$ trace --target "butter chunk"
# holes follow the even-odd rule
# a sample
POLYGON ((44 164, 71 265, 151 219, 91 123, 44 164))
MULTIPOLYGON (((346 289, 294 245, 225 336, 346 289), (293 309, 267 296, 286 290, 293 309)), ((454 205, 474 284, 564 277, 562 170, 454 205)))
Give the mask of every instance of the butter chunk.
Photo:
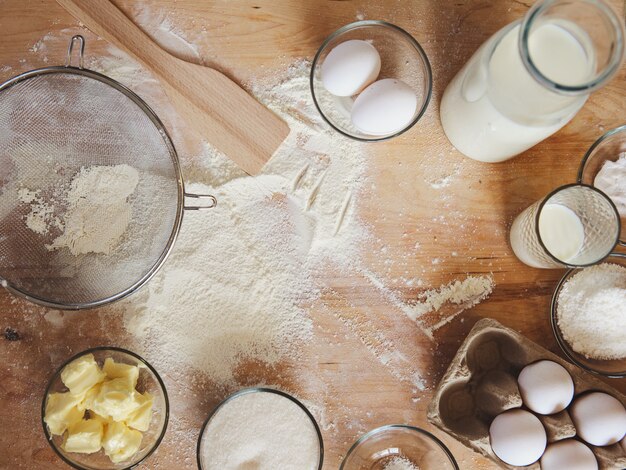
POLYGON ((87 354, 76 359, 66 366, 61 373, 61 379, 70 392, 75 395, 82 395, 91 388, 105 379, 106 375, 100 368, 92 354, 87 354))
POLYGON ((104 417, 109 417, 115 421, 123 421, 136 410, 141 406, 142 402, 139 401, 138 394, 130 382, 125 378, 117 378, 103 383, 98 394, 92 401, 91 410, 104 417))
POLYGON ((118 422, 112 422, 107 426, 102 443, 105 454, 110 458, 113 463, 118 463, 129 459, 139 450, 142 439, 142 433, 138 431, 128 428, 125 424, 118 422))
POLYGON ((125 422, 130 427, 143 432, 148 431, 152 416, 153 400, 154 402, 153 396, 147 392, 143 394, 137 393, 137 400, 140 404, 139 408, 129 415, 125 422))
POLYGON ((83 397, 74 395, 68 392, 63 393, 53 393, 49 394, 46 404, 44 420, 48 426, 49 430, 52 435, 62 435, 68 427, 80 421, 84 414, 84 410, 81 411, 78 406, 83 397))
POLYGON ((92 409, 94 401, 98 395, 101 389, 102 384, 100 383, 91 388, 84 394, 84 398, 82 400, 78 405, 78 408, 82 411, 92 409))
POLYGON ((70 426, 63 442, 62 447, 66 452, 83 453, 88 454, 98 452, 102 446, 103 430, 103 425, 101 421, 94 419, 82 420, 70 426))
POLYGON ((121 363, 117 363, 111 358, 107 358, 104 363, 103 370, 106 374, 108 379, 125 378, 131 383, 132 388, 135 388, 137 384, 139 373, 139 369, 137 366, 121 363))

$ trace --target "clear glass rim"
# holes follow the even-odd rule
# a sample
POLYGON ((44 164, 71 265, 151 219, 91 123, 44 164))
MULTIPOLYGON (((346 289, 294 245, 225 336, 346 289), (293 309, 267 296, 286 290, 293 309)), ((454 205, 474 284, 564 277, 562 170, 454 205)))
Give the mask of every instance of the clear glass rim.
POLYGON ((429 60, 425 52, 417 40, 405 30, 398 26, 382 20, 361 20, 343 26, 332 33, 326 38, 316 53, 312 62, 309 81, 310 89, 314 104, 323 120, 336 131, 345 136, 352 139, 363 142, 379 142, 389 140, 402 134, 409 130, 419 121, 426 111, 431 100, 433 87, 432 70, 429 60), (420 109, 416 116, 409 124, 400 130, 392 134, 387 136, 367 138, 353 135, 343 130, 332 123, 326 116, 318 102, 314 88, 314 81, 315 71, 321 55, 330 42, 342 34, 353 29, 368 26, 380 26, 389 28, 395 30, 405 36, 420 56, 427 81, 426 86, 427 90, 420 109))
POLYGON ((584 0, 585 2, 595 6, 606 15, 617 34, 617 45, 612 52, 609 64, 599 75, 590 81, 576 86, 566 85, 555 82, 543 74, 537 67, 530 56, 528 45, 530 30, 534 22, 541 14, 560 0, 544 0, 536 3, 528 12, 522 21, 520 32, 519 49, 521 57, 526 69, 538 83, 558 93, 568 95, 584 95, 601 87, 609 81, 619 70, 624 57, 624 26, 612 8, 600 0, 584 0))
POLYGON ((87 354, 103 351, 113 351, 126 354, 135 358, 150 370, 156 379, 162 391, 165 404, 163 412, 164 416, 164 423, 163 428, 149 451, 138 461, 126 467, 120 468, 114 470, 131 470, 144 461, 155 452, 161 443, 165 435, 168 426, 169 418, 169 400, 166 388, 160 376, 151 364, 137 354, 124 348, 109 346, 100 346, 87 349, 74 355, 65 361, 55 372, 47 384, 42 402, 41 411, 41 420, 45 436, 47 441, 56 454, 66 463, 75 469, 80 470, 91 470, 90 468, 81 466, 67 458, 57 447, 53 441, 53 437, 50 433, 44 420, 46 403, 51 387, 66 366, 73 361, 87 354))
POLYGON ((347 460, 359 445, 374 436, 389 430, 400 429, 408 430, 424 436, 436 444, 444 453, 455 470, 459 470, 459 467, 454 457, 451 452, 443 442, 431 433, 423 429, 414 426, 403 424, 387 424, 371 430, 359 437, 350 448, 346 454, 342 462, 339 470, 344 470, 347 460))
POLYGON ((566 267, 573 268, 581 268, 591 266, 599 263, 612 253, 619 242, 619 237, 621 233, 621 219, 618 211, 612 200, 602 191, 590 185, 576 182, 560 186, 552 191, 540 202, 535 215, 535 232, 541 248, 552 260, 566 267), (542 239, 539 228, 539 220, 543 208, 550 199, 556 194, 571 187, 584 187, 597 193, 607 201, 612 208, 617 221, 617 230, 615 235, 615 239, 611 247, 603 257, 596 261, 584 264, 572 264, 559 259, 548 250, 542 239))
POLYGON ((580 164, 577 176, 577 182, 583 184, 583 177, 585 168, 589 160, 596 149, 603 143, 615 135, 622 132, 626 132, 626 124, 607 131, 594 142, 587 151, 583 157, 580 164))
MULTIPOLYGON (((584 171, 591 157, 594 153, 596 149, 606 141, 616 135, 626 131, 626 125, 623 125, 612 129, 606 132, 593 143, 587 151, 581 161, 578 172, 577 178, 577 182, 583 184, 584 171)), ((626 240, 622 240, 620 239, 617 243, 621 246, 626 246, 626 240)), ((588 184, 594 187, 593 180, 588 184)))
POLYGON ((267 387, 248 387, 240 390, 230 395, 219 403, 210 413, 202 426, 199 436, 196 448, 197 465, 200 470, 204 469, 201 459, 201 451, 203 438, 208 425, 212 419, 223 406, 229 402, 244 395, 252 393, 270 393, 278 395, 288 399, 297 405, 307 416, 313 425, 319 442, 319 461, 317 470, 322 470, 324 455, 324 449, 323 438, 318 423, 312 414, 303 403, 291 395, 283 391, 267 387))
MULTIPOLYGON (((558 323, 557 311, 558 305, 558 298, 562 289, 566 282, 571 276, 581 270, 576 268, 571 268, 562 276, 554 290, 551 301, 551 307, 550 321, 553 334, 561 350, 568 360, 586 371, 596 375, 611 378, 622 378, 626 377, 626 370, 622 372, 605 372, 592 368, 578 360, 575 354, 562 336, 558 323)), ((610 258, 618 258, 623 259, 626 263, 626 254, 613 252, 603 260, 610 263, 610 258)))

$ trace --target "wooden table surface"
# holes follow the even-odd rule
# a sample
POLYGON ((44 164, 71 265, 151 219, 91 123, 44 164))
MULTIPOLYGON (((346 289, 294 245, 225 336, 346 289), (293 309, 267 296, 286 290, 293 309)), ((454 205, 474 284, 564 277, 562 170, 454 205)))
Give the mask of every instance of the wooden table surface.
MULTIPOLYGON (((582 154, 604 131, 623 123, 626 98, 626 68, 606 87, 592 95, 582 111, 562 131, 512 161, 497 165, 479 164, 452 150, 443 133, 437 116, 440 96, 453 75, 483 41, 504 25, 524 15, 532 1, 441 0, 355 1, 287 1, 115 0, 126 13, 159 39, 146 22, 146 11, 165 16, 181 31, 193 33, 203 62, 214 65, 242 83, 286 67, 300 57, 311 59, 323 39, 336 28, 359 18, 388 20, 408 30, 423 46, 433 65, 434 95, 427 113, 417 127, 393 141, 371 146, 369 172, 376 188, 358 203, 359 215, 372 223, 373 242, 364 248, 368 270, 394 280, 408 274, 422 277, 426 286, 393 285, 391 291, 402 301, 410 302, 426 287, 435 287, 469 273, 493 273, 496 287, 490 298, 439 329, 431 340, 361 276, 347 276, 329 272, 323 282, 330 287, 319 304, 310 310, 315 326, 315 341, 303 346, 303 360, 268 371, 260 365, 248 368, 237 377, 242 387, 262 380, 293 391, 307 402, 325 408, 322 421, 326 450, 325 469, 336 469, 352 442, 366 430, 388 423, 409 423, 431 430, 448 445, 463 469, 496 467, 426 422, 426 412, 433 390, 463 338, 478 319, 491 316, 551 350, 558 351, 549 324, 549 297, 563 271, 530 269, 516 260, 507 243, 508 225, 515 214, 557 186, 574 180, 582 154), (367 349, 380 335, 393 342, 395 349, 425 372, 425 390, 420 390, 397 376, 367 349), (463 171, 443 192, 423 183, 431 173, 454 167, 463 171), (311 380, 295 381, 292 370, 307 371, 311 380), (387 256, 379 256, 383 246, 387 256)), ((46 309, 32 306, 0 289, 0 329, 13 328, 20 334, 20 341, 0 340, 0 469, 66 469, 46 443, 40 421, 41 400, 49 375, 69 356, 91 346, 113 343, 133 349, 133 338, 123 332, 119 315, 106 311, 65 314, 64 328, 56 328, 45 319, 46 309)), ((96 39, 52 0, 0 0, 0 80, 4 80, 20 72, 62 61, 70 34, 80 32, 88 38, 90 56, 112 54, 105 41, 96 39), (46 54, 40 54, 41 44, 47 45, 46 54)), ((172 403, 173 422, 159 450, 140 468, 159 469, 195 468, 195 440, 205 416, 226 393, 203 381, 186 382, 177 380, 176 371, 162 370, 172 403)), ((626 380, 610 380, 611 385, 625 392, 626 380)), ((623 1, 614 0, 613 5, 623 14, 623 1)))

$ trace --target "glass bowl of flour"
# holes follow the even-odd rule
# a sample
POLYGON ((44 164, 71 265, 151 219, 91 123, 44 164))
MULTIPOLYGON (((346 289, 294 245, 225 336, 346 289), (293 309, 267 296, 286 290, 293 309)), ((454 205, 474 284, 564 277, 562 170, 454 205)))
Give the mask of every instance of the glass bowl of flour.
POLYGON ((267 388, 249 388, 238 391, 220 403, 205 422, 197 446, 197 460, 200 470, 272 469, 291 470, 322 470, 324 448, 320 430, 313 416, 301 402, 285 392, 267 388))
POLYGON ((626 124, 606 132, 588 150, 582 160, 578 174, 578 182, 591 185, 605 193, 616 204, 622 223, 620 239, 620 245, 626 246, 626 124))
POLYGON ((556 339, 563 352, 569 360, 588 372, 613 378, 626 378, 626 342, 623 335, 626 330, 626 317, 624 310, 626 303, 626 254, 613 253, 601 263, 590 267, 568 270, 558 284, 553 295, 551 307, 551 324, 556 339))
POLYGON ((459 470, 458 465, 448 448, 437 438, 428 432, 419 428, 407 425, 386 425, 370 431, 358 439, 350 449, 340 466, 340 470, 459 470))

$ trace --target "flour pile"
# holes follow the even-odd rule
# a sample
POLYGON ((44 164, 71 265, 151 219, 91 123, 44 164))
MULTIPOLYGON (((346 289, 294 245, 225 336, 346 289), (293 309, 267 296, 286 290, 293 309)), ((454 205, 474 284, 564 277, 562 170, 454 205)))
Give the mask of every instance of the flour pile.
POLYGON ((64 231, 47 248, 51 250, 67 247, 73 255, 92 253, 110 254, 126 230, 132 216, 131 205, 128 199, 134 192, 139 180, 139 174, 137 170, 126 164, 111 166, 94 166, 81 169, 72 181, 66 196, 68 208, 64 218, 64 231))
POLYGON ((419 470, 419 468, 408 459, 404 457, 395 457, 384 465, 383 470, 419 470))
POLYGON ((27 227, 37 234, 47 235, 52 228, 63 232, 45 247, 51 251, 67 247, 74 256, 90 253, 110 254, 117 245, 124 234, 131 220, 132 212, 129 198, 134 192, 139 180, 139 172, 127 164, 111 166, 94 166, 81 168, 69 185, 63 185, 57 188, 54 195, 48 199, 41 196, 42 189, 32 190, 23 187, 18 190, 18 201, 29 205, 30 212, 24 217, 27 227))
POLYGON ((321 295, 314 279, 314 273, 341 252, 343 260, 357 261, 367 231, 355 216, 353 201, 357 200, 365 177, 365 160, 359 143, 336 136, 324 125, 309 98, 308 63, 302 62, 291 67, 285 81, 271 88, 254 90, 256 96, 288 122, 291 133, 260 175, 253 177, 245 175, 234 164, 206 144, 203 154, 184 164, 188 191, 214 194, 218 199, 218 206, 210 212, 185 213, 179 238, 167 263, 148 285, 125 303, 125 326, 155 357, 201 370, 219 385, 232 383, 237 366, 248 361, 261 361, 270 366, 298 356, 298 345, 312 337, 312 323, 305 309, 321 295))

